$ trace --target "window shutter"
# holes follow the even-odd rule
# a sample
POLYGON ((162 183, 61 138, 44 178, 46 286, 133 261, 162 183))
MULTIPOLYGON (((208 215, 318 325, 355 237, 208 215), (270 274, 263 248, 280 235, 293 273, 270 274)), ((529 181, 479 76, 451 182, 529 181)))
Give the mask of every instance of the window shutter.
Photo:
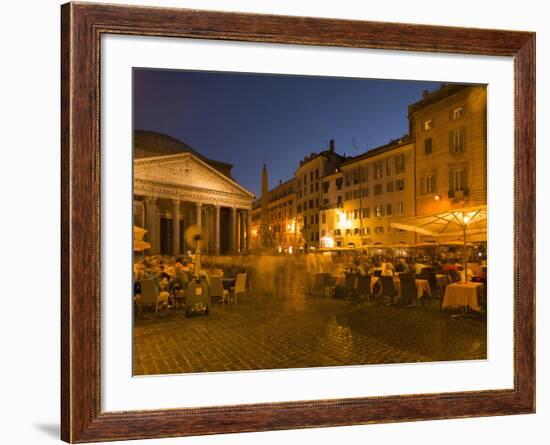
POLYGON ((469 194, 468 176, 468 172, 467 168, 464 168, 463 173, 463 182, 464 180, 463 189, 463 195, 465 196, 469 196, 470 192, 469 194))
POLYGON ((448 194, 449 198, 454 198, 455 194, 454 189, 454 180, 453 171, 451 170, 449 170, 449 181, 448 194))
POLYGON ((462 143, 461 148, 461 152, 464 152, 466 149, 467 140, 466 139, 466 127, 464 126, 460 128, 461 135, 461 139, 462 143))
POLYGON ((433 175, 431 179, 432 183, 432 192, 437 192, 437 176, 435 175, 433 175))
POLYGON ((453 145, 453 130, 450 130, 449 133, 449 152, 452 154, 454 154, 453 145))
POLYGON ((422 177, 420 179, 420 194, 423 195, 425 194, 425 179, 426 178, 422 177))

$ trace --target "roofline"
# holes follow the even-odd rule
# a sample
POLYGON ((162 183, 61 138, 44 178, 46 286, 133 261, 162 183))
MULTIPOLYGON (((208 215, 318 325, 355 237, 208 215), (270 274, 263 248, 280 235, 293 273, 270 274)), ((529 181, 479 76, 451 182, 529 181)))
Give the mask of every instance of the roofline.
POLYGON ((355 157, 350 158, 342 163, 341 166, 342 167, 352 164, 359 161, 373 157, 377 155, 382 154, 409 144, 413 144, 414 140, 411 136, 407 140, 399 142, 391 142, 387 144, 377 147, 355 157))
MULTIPOLYGON (((134 129, 133 132, 134 139, 133 142, 134 150, 135 148, 135 133, 147 134, 147 133, 170 139, 174 142, 180 144, 184 145, 195 152, 203 159, 216 164, 222 167, 234 168, 234 165, 226 162, 208 158, 201 153, 196 149, 188 144, 175 137, 171 135, 153 130, 141 129, 134 129)), ((189 151, 183 151, 181 152, 172 154, 180 154, 188 152, 194 154, 189 151)))
POLYGON ((477 85, 472 85, 457 83, 446 83, 437 89, 429 93, 424 97, 408 106, 408 111, 409 115, 414 112, 434 104, 447 97, 453 96, 453 95, 472 87, 477 85))
POLYGON ((194 154, 190 152, 183 152, 181 153, 173 154, 169 155, 157 156, 134 159, 134 164, 141 164, 146 162, 144 161, 160 161, 164 160, 168 161, 173 160, 177 160, 177 158, 182 157, 190 156, 197 160, 217 175, 223 179, 231 183, 240 189, 246 194, 255 199, 255 195, 251 192, 243 187, 232 178, 225 175, 213 167, 209 164, 205 160, 201 159, 194 154))

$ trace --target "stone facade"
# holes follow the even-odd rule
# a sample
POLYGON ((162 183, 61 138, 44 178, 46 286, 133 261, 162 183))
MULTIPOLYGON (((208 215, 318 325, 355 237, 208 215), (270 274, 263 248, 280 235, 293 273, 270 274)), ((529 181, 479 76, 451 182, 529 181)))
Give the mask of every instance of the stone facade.
POLYGON ((211 164, 218 162, 208 160, 192 151, 184 151, 173 154, 164 154, 160 156, 142 156, 134 159, 134 224, 143 227, 148 231, 144 239, 152 244, 148 253, 178 255, 194 248, 185 244, 184 238, 185 228, 196 223, 202 228, 203 238, 202 249, 209 254, 244 253, 250 249, 250 213, 254 196, 231 178, 229 164, 218 163, 225 168, 221 170, 211 164))
POLYGON ((414 147, 411 139, 404 139, 369 151, 357 157, 349 158, 342 164, 339 172, 323 179, 322 186, 324 197, 320 220, 321 247, 359 247, 376 243, 390 245, 400 242, 410 242, 415 240, 413 234, 393 229, 390 222, 414 215, 414 166, 413 161, 414 147))
MULTIPOLYGON (((486 86, 443 85, 432 93, 425 92, 421 100, 409 106, 409 135, 354 157, 346 157, 335 153, 333 140, 327 150, 312 154, 301 161, 292 179, 269 191, 269 226, 278 233, 277 244, 286 252, 291 244, 294 252, 320 248, 343 247, 357 247, 379 243, 390 245, 402 242, 412 243, 422 241, 422 236, 392 228, 391 223, 414 216, 429 215, 453 209, 487 204, 487 185, 486 86), (291 234, 284 230, 288 227, 299 232, 295 242, 290 244, 291 234), (293 192, 282 196, 281 191, 291 185, 293 192)), ((255 201, 253 208, 253 226, 259 225, 260 203, 255 201)), ((484 233, 479 240, 487 240, 484 233)))

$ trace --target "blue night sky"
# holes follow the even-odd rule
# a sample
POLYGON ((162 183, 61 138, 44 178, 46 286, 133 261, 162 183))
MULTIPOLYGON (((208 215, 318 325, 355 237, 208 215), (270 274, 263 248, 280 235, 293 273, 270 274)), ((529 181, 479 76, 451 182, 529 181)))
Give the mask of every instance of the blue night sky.
POLYGON ((263 160, 267 162, 270 188, 290 178, 305 155, 325 149, 330 139, 334 138, 336 151, 341 154, 356 155, 400 137, 408 132, 407 106, 421 98, 423 89, 431 91, 440 86, 435 82, 382 80, 276 75, 134 69, 134 128, 164 133, 183 141, 207 157, 233 164, 233 176, 239 183, 259 197, 261 189, 261 171, 263 160))

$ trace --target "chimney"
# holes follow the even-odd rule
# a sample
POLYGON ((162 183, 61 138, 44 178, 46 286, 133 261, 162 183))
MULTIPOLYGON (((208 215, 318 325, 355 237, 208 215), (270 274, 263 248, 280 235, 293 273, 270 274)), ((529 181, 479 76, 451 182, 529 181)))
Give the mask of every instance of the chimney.
POLYGON ((429 91, 427 90, 423 90, 422 97, 425 98, 429 95, 429 91))
POLYGON ((280 178, 279 180, 279 185, 283 184, 282 183, 282 181, 280 178))
POLYGON ((334 139, 331 139, 329 143, 329 150, 330 152, 334 152, 334 149, 335 143, 334 139))

